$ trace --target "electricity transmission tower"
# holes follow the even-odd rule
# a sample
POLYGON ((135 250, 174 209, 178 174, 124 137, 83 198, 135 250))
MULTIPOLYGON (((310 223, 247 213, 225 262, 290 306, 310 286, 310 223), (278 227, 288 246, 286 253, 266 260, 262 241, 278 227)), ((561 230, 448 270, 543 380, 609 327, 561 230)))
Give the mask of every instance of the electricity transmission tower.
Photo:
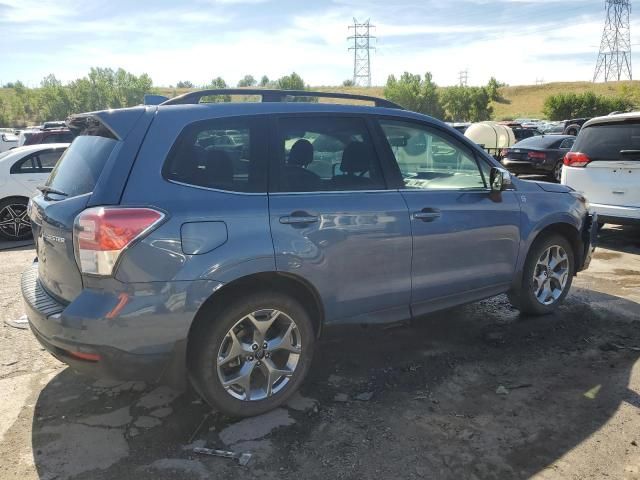
POLYGON ((631 38, 630 31, 631 0, 606 0, 606 19, 593 81, 595 82, 602 77, 606 83, 611 80, 618 81, 625 79, 632 80, 631 38))
POLYGON ((354 24, 349 27, 349 31, 353 30, 353 35, 349 36, 348 40, 353 42, 353 46, 348 49, 354 51, 354 60, 353 79, 354 85, 363 85, 369 87, 371 86, 371 74, 370 51, 376 49, 371 46, 371 40, 377 38, 370 35, 371 29, 376 27, 370 24, 370 20, 360 23, 354 18, 354 24))
POLYGON ((464 70, 459 72, 459 84, 464 87, 468 86, 468 79, 469 75, 468 70, 464 70))

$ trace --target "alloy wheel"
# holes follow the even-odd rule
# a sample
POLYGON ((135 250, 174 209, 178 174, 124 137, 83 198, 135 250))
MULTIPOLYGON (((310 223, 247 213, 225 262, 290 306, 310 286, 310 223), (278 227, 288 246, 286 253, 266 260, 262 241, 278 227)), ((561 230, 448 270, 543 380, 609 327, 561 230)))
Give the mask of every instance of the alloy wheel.
POLYGON ((263 309, 249 314, 240 319, 226 334, 218 351, 216 366, 219 380, 228 394, 237 399, 247 401, 254 401, 266 399, 282 390, 290 381, 297 367, 303 347, 297 325, 291 317, 283 312, 275 309, 263 309))
POLYGON ((13 239, 21 239, 28 235, 31 229, 31 225, 27 213, 27 206, 23 204, 17 203, 4 206, 0 212, 0 231, 7 237, 13 239))
POLYGON ((565 290, 569 278, 570 270, 569 256, 561 246, 554 245, 545 250, 538 260, 535 267, 533 275, 533 293, 537 300, 542 304, 547 306, 556 302, 562 295, 565 290))

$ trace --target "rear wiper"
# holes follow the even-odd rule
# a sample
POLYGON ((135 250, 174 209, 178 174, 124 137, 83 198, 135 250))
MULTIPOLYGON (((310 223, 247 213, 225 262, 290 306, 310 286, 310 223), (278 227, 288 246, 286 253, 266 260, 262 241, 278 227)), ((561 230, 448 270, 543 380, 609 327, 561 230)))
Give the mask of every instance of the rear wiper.
POLYGON ((59 190, 53 188, 48 186, 37 186, 39 187, 35 187, 44 194, 46 195, 52 193, 50 194, 54 194, 66 197, 68 194, 59 190))

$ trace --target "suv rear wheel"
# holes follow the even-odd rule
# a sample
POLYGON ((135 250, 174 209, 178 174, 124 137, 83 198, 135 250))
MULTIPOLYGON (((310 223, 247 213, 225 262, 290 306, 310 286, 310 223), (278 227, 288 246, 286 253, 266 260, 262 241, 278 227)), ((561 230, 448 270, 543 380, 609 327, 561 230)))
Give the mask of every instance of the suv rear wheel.
POLYGON ((203 313, 211 317, 195 338, 193 356, 190 363, 192 380, 197 391, 211 406, 228 415, 241 417, 257 415, 268 411, 284 403, 298 389, 308 370, 312 359, 315 340, 313 325, 307 311, 294 299, 276 292, 264 292, 237 299, 237 301, 217 312, 212 309, 203 313))
POLYGON ((575 271, 573 247, 565 237, 555 234, 542 237, 534 242, 526 259, 523 274, 522 284, 519 292, 510 292, 509 298, 513 306, 517 308, 523 313, 537 315, 551 314, 565 299, 570 289, 575 271))

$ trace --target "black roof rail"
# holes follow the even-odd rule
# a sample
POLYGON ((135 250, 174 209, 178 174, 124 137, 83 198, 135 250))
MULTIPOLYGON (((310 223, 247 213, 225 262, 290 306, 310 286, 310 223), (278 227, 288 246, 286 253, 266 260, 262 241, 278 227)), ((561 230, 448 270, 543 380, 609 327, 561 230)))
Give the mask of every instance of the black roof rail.
POLYGON ((231 88, 227 89, 210 89, 191 92, 175 97, 164 102, 160 105, 169 105, 198 104, 203 97, 218 95, 235 95, 260 96, 263 103, 268 102, 286 102, 288 98, 302 97, 317 98, 328 98, 357 100, 373 102, 376 107, 380 107, 398 109, 404 109, 399 105, 390 101, 376 97, 363 95, 340 93, 323 92, 300 90, 255 89, 247 88, 231 88))

